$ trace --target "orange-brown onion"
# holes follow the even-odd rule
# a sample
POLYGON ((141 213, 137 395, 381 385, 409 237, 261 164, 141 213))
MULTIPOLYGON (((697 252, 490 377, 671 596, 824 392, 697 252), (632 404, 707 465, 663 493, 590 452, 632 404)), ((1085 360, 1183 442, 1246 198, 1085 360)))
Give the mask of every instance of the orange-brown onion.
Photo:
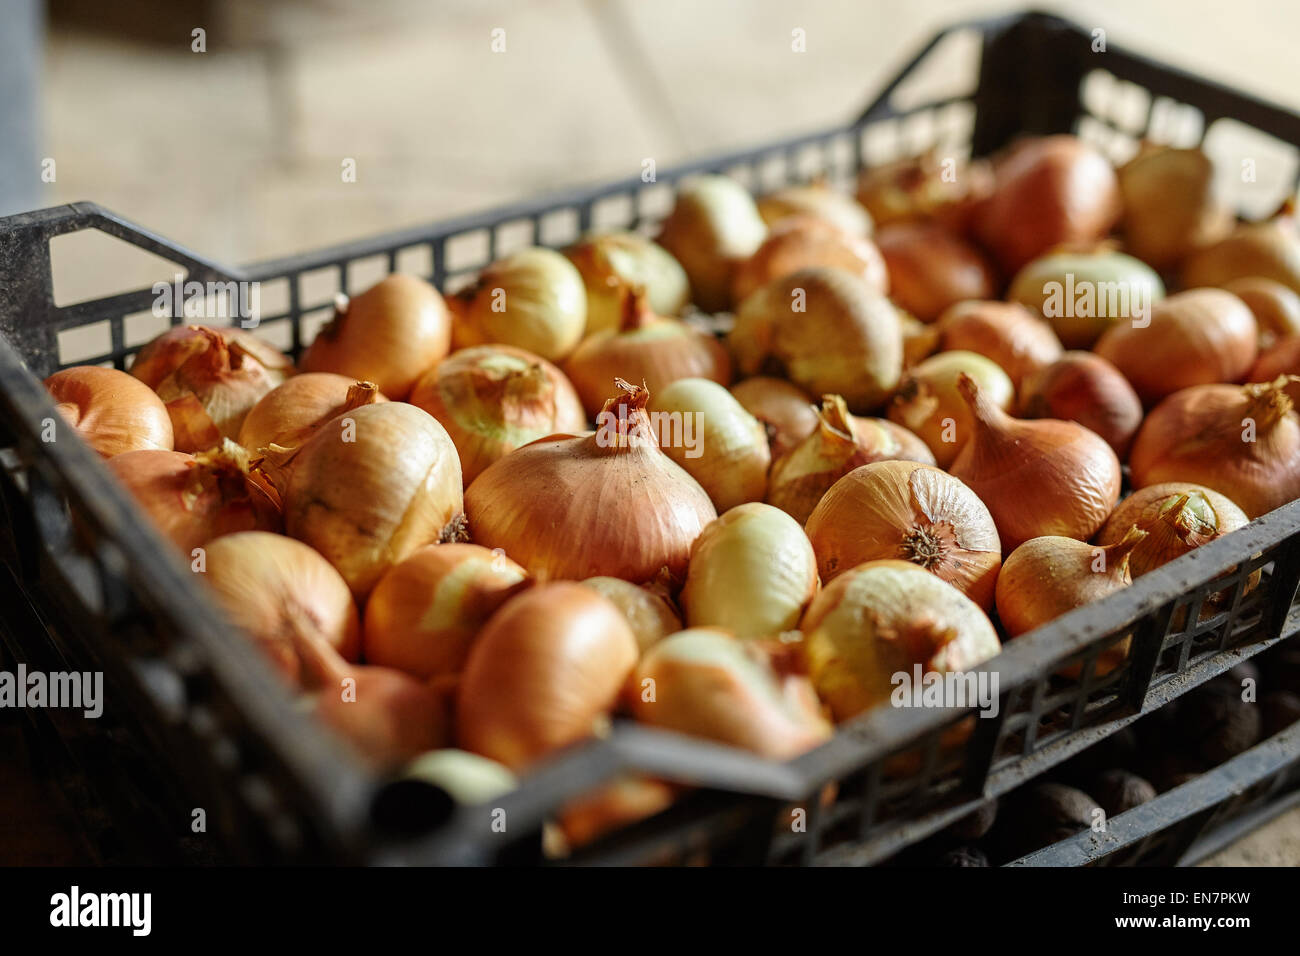
POLYGON ((1012 380, 994 361, 974 352, 958 350, 939 353, 924 360, 904 374, 902 381, 888 408, 889 419, 913 432, 925 442, 937 465, 948 468, 974 432, 972 413, 957 387, 959 376, 971 376, 987 399, 1005 411, 1012 407, 1015 391, 1012 380))
POLYGON ((957 232, 966 232, 976 205, 991 192, 994 184, 991 166, 985 160, 960 164, 934 150, 920 156, 866 169, 859 175, 856 198, 868 211, 878 227, 894 222, 933 219, 957 232))
POLYGON ((1117 174, 1124 207, 1123 229, 1126 246, 1131 253, 1157 269, 1165 270, 1175 266, 1191 252, 1223 237, 1232 228, 1233 218, 1231 211, 1215 192, 1214 163, 1200 148, 1178 149, 1163 145, 1144 144, 1139 153, 1118 169, 1117 174))
POLYGON ((173 449, 173 428, 165 405, 153 391, 138 380, 121 371, 93 366, 78 366, 61 370, 48 377, 44 384, 54 401, 57 412, 97 453, 106 458, 129 451, 173 449))
POLYGON ((407 401, 427 411, 445 427, 460 455, 463 481, 467 486, 486 467, 517 447, 551 434, 584 430, 588 421, 572 384, 556 366, 536 355, 511 346, 491 345, 461 349, 435 365, 418 380, 407 401))
POLYGON ((693 300, 698 307, 707 312, 723 311, 731 306, 731 288, 735 269, 756 250, 766 237, 767 229, 750 194, 736 181, 724 176, 702 175, 684 181, 679 189, 674 207, 662 226, 658 241, 684 268, 690 280, 693 300))
POLYGON ((947 307, 964 300, 991 299, 997 293, 997 279, 982 252, 965 240, 934 223, 894 223, 881 229, 876 236, 876 242, 888 270, 890 296, 898 305, 922 321, 934 321, 947 307))
POLYGON ((772 460, 778 459, 806 438, 818 426, 819 416, 809 396, 799 387, 781 379, 757 375, 731 386, 731 393, 746 411, 764 425, 771 451, 772 460))
POLYGON ((994 361, 1010 378, 1016 389, 1020 389, 1025 378, 1057 360, 1063 353, 1062 345, 1052 328, 1022 305, 995 301, 969 301, 955 304, 943 312, 938 321, 940 351, 963 350, 982 355, 994 361))
MULTIPOLYGON (((1248 277, 1228 281, 1223 286, 1224 290, 1237 296, 1251 311, 1255 318, 1259 332, 1260 349, 1266 349, 1286 338, 1300 334, 1300 295, 1288 287, 1272 279, 1256 277, 1248 277)), ((1263 379, 1251 378, 1256 381, 1263 379)))
POLYGON ((594 841, 604 835, 659 813, 671 805, 683 788, 679 785, 637 774, 623 774, 566 803, 557 816, 556 822, 564 844, 554 856, 563 856, 594 841))
POLYGON ((884 260, 874 243, 862 236, 849 233, 824 220, 806 217, 794 217, 782 221, 772 228, 767 238, 750 257, 735 267, 732 284, 732 298, 737 305, 756 290, 769 282, 805 268, 820 267, 837 267, 858 275, 881 295, 888 292, 889 277, 884 260))
POLYGON ((904 369, 910 369, 939 350, 940 330, 937 323, 924 323, 905 313, 900 313, 900 322, 903 339, 904 369))
POLYGON ((1250 519, 1231 499, 1206 487, 1189 482, 1173 482, 1151 485, 1134 492, 1120 503, 1095 538, 1099 545, 1117 544, 1132 526, 1136 526, 1147 532, 1147 537, 1139 542, 1129 555, 1129 569, 1135 578, 1247 524, 1250 519))
POLYGON ((635 670, 634 682, 640 691, 634 699, 633 714, 639 722, 717 741, 776 760, 790 759, 830 738, 830 730, 807 678, 780 672, 773 666, 765 648, 754 642, 742 641, 724 629, 700 627, 681 631, 654 645, 635 670))
POLYGON ((666 636, 681 629, 681 617, 672 600, 670 587, 661 580, 642 585, 607 576, 595 576, 580 582, 601 594, 618 608, 626 620, 637 642, 640 655, 666 636))
POLYGON ((130 369, 130 374, 153 389, 194 355, 209 349, 209 338, 203 330, 219 335, 229 347, 279 376, 281 380, 293 372, 292 360, 265 341, 250 332, 234 327, 219 327, 188 324, 175 326, 146 343, 134 357, 130 369))
POLYGON ((638 656, 637 642, 618 608, 592 589, 570 581, 540 585, 511 599, 491 617, 472 646, 458 692, 457 733, 461 746, 518 770, 556 750, 588 738, 598 729, 598 722, 612 710, 638 656))
POLYGON ((365 405, 345 413, 292 451, 272 446, 265 465, 283 500, 286 533, 314 547, 339 570, 357 597, 365 596, 387 569, 425 545, 458 536, 463 526, 462 482, 458 454, 444 428, 423 410, 402 402, 365 405))
POLYGON ((1286 390, 1288 378, 1282 377, 1272 382, 1237 386, 1222 384, 1197 386, 1173 394, 1148 414, 1134 442, 1129 461, 1132 483, 1137 488, 1173 481, 1195 482, 1229 497, 1252 520, 1300 496, 1300 423, 1286 390))
POLYGON ((597 431, 583 436, 555 435, 522 447, 485 469, 465 492, 466 513, 473 540, 490 548, 502 548, 531 573, 549 579, 582 579, 595 576, 614 576, 638 583, 654 579, 664 567, 678 580, 684 574, 694 540, 717 513, 702 487, 659 449, 646 407, 648 391, 619 381, 620 397, 610 399, 597 419, 597 431))
POLYGON ((1184 287, 1223 286, 1232 280, 1252 277, 1271 279, 1300 294, 1300 232, 1290 211, 1285 209, 1282 214, 1268 221, 1239 224, 1223 239, 1192 254, 1183 263, 1181 278, 1184 287))
POLYGON ((857 276, 835 268, 818 268, 798 271, 765 285, 742 302, 727 342, 743 375, 772 374, 787 378, 811 394, 840 394, 853 412, 865 413, 882 404, 897 384, 902 370, 902 336, 898 308, 857 276))
POLYGON ((987 612, 993 607, 994 587, 1002 561, 1002 548, 994 521, 986 505, 961 481, 935 467, 914 462, 888 461, 861 466, 839 480, 825 495, 808 520, 806 530, 816 556, 822 581, 828 584, 844 572, 869 561, 898 558, 919 566, 951 584, 987 612))
POLYGON ((350 409, 387 400, 372 382, 359 382, 331 373, 303 373, 292 377, 265 395, 249 412, 240 429, 238 443, 254 455, 273 444, 291 448, 299 445, 324 424, 350 409))
POLYGON ((871 235, 873 224, 869 213, 852 196, 831 187, 824 182, 815 182, 807 185, 786 187, 760 197, 757 201, 757 210, 770 229, 793 218, 810 217, 829 224, 850 235, 864 237, 871 235))
POLYGON ((618 330, 598 333, 584 340, 563 365, 564 372, 575 387, 588 416, 594 417, 602 408, 613 380, 619 378, 645 385, 653 395, 676 380, 684 378, 705 378, 725 386, 731 380, 731 362, 726 350, 718 340, 678 320, 654 315, 642 289, 629 287, 625 291, 623 321, 618 330))
POLYGON ((1116 174, 1109 161, 1093 147, 1070 135, 1055 135, 1018 143, 995 166, 995 187, 976 213, 974 227, 981 242, 994 252, 1008 274, 1052 248, 1062 244, 1085 242, 1105 237, 1121 217, 1122 205, 1116 174))
POLYGON ((221 536, 205 545, 201 578, 212 591, 232 623, 242 629, 275 665, 278 672, 293 685, 299 685, 301 665, 294 635, 313 637, 327 643, 347 661, 356 662, 360 654, 360 618, 352 594, 338 572, 312 548, 291 538, 262 531, 245 531, 221 536))
MULTIPOLYGON (((1249 382, 1273 382, 1280 376, 1300 376, 1300 335, 1294 335, 1280 340, 1260 354, 1247 376, 1249 382)), ((1300 381, 1291 381, 1286 387, 1286 391, 1294 403, 1300 397, 1300 381)))
POLYGON ((767 502, 784 511, 801 524, 805 523, 817 504, 834 483, 857 467, 875 461, 898 459, 934 464, 934 457, 922 441, 904 427, 884 419, 858 417, 850 414, 839 395, 825 395, 820 412, 818 427, 796 447, 773 464, 769 477, 767 502))
POLYGON ((454 679, 462 672, 473 640, 496 609, 530 584, 525 570, 509 558, 475 544, 451 543, 425 546, 387 570, 372 590, 365 607, 363 646, 366 662, 400 670, 424 681, 454 679))
POLYGON ((644 287, 651 309, 658 315, 675 316, 681 313, 690 300, 689 281, 685 272, 673 256, 653 241, 635 232, 604 232, 586 236, 564 252, 582 276, 586 291, 586 324, 584 334, 588 336, 601 331, 618 329, 623 312, 624 288, 630 285, 644 287))
POLYGON ((1153 404, 1176 391, 1195 385, 1241 381, 1256 359, 1258 332, 1254 317, 1241 300, 1222 290, 1205 288, 1182 292, 1152 304, 1148 325, 1121 321, 1106 331, 1095 346, 1096 353, 1116 365, 1146 404, 1153 404))
POLYGON ((856 567, 838 576, 815 597, 800 626, 805 636, 803 649, 814 685, 838 723, 888 702, 897 686, 893 676, 902 672, 910 677, 916 664, 926 672, 964 672, 994 657, 1001 650, 997 635, 985 612, 956 588, 916 565, 899 560, 877 560, 856 567))
POLYGON ((420 375, 449 351, 451 339, 451 318, 440 292, 424 280, 408 275, 392 274, 357 296, 339 303, 333 319, 320 332, 301 357, 300 370, 310 372, 333 372, 358 380, 373 381, 383 394, 394 400, 404 400, 420 375))
POLYGON ((1115 452, 1103 439, 1077 423, 1048 419, 1029 421, 1014 419, 988 400, 969 376, 959 378, 959 388, 974 413, 974 432, 949 471, 971 487, 992 513, 1005 555, 1034 536, 1057 535, 1086 540, 1094 535, 1118 502, 1121 485, 1121 466, 1115 452))
POLYGON ((158 530, 187 556, 213 538, 233 532, 254 530, 279 531, 281 519, 274 501, 250 473, 246 451, 228 440, 222 447, 194 455, 166 450, 143 450, 122 453, 108 460, 108 467, 136 499, 158 530))
POLYGON ((1125 459, 1143 418, 1141 400, 1121 372, 1105 359, 1091 352, 1069 351, 1051 364, 1027 377, 1023 383, 1020 394, 1020 415, 1026 418, 1050 418, 1076 422, 1096 433, 1109 443, 1121 460, 1125 459))

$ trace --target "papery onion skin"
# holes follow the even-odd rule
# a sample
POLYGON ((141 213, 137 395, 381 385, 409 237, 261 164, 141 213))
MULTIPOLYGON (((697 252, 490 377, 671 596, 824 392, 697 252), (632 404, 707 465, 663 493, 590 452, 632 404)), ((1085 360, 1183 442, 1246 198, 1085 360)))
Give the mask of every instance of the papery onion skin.
POLYGON ((1011 379, 993 360, 974 352, 958 350, 939 353, 919 363, 905 374, 888 408, 889 419, 913 432, 923 440, 940 467, 948 469, 973 432, 973 415, 957 388, 958 377, 964 374, 973 377, 986 398, 1005 411, 1011 408, 1016 388, 1011 379))
POLYGON ((655 242, 635 232, 610 232, 587 236, 564 252, 581 274, 585 285, 587 306, 585 335, 618 328, 623 312, 623 290, 627 285, 644 287, 651 310, 660 315, 675 316, 681 313, 690 300, 689 278, 675 258, 655 242))
POLYGON ((998 364, 1019 390, 1024 379, 1060 358, 1064 350, 1054 331, 1042 319, 1019 304, 994 301, 966 301, 951 306, 939 317, 939 347, 941 351, 963 350, 978 353, 998 364))
POLYGON ((736 267, 755 252, 766 236, 767 229, 751 196, 739 183, 724 176, 704 175, 682 182, 673 210, 663 224, 657 241, 676 258, 690 278, 693 302, 704 310, 714 313, 731 307, 731 287, 736 267))
POLYGON ((996 294, 999 282, 991 267, 977 248, 941 226, 931 223, 897 223, 881 229, 875 239, 888 270, 890 297, 901 307, 922 321, 934 321, 946 308, 960 301, 988 299, 996 294))
POLYGON ((868 212, 851 196, 819 182, 803 186, 790 186, 762 196, 757 201, 757 210, 769 228, 795 217, 813 217, 825 222, 852 236, 869 237, 873 228, 873 222, 868 212))
POLYGON ((424 681, 457 677, 462 672, 473 640, 497 608, 530 584, 526 571, 507 557, 474 544, 450 543, 425 546, 387 570, 372 590, 365 607, 363 648, 367 662, 400 670, 424 681))
POLYGON ((682 628, 681 617, 672 602, 667 588, 654 583, 644 585, 634 584, 619 578, 597 575, 580 582, 599 593, 618 608, 626 620, 638 644, 639 654, 643 654, 658 641, 682 628))
POLYGON ((324 424, 346 411, 361 405, 388 401, 373 383, 360 382, 332 373, 303 373, 290 378, 267 394, 249 412, 240 429, 238 443, 254 454, 274 443, 289 448, 299 445, 324 424))
POLYGON ((491 617, 471 649, 458 694, 457 731, 461 746, 517 770, 556 750, 592 736, 598 720, 612 709, 637 659, 637 642, 618 608, 590 588, 571 581, 540 585, 510 600, 491 617))
POLYGON ((1147 537, 1138 543, 1128 557, 1131 575, 1136 578, 1198 547, 1246 525, 1250 520, 1243 511, 1227 497, 1206 487, 1189 482, 1174 482, 1148 486, 1136 491, 1121 502, 1096 537, 1097 544, 1110 545, 1119 542, 1131 527, 1136 526, 1147 532, 1147 537))
POLYGON ((987 612, 993 607, 995 581, 1002 563, 1002 548, 994 521, 987 507, 964 483, 932 466, 914 462, 888 461, 866 465, 849 473, 831 488, 813 512, 806 525, 822 581, 827 585, 845 571, 870 561, 895 559, 907 561, 931 572, 960 591, 987 612))
POLYGON ((763 285, 802 269, 817 267, 836 267, 854 273, 882 295, 888 292, 889 278, 884 260, 875 244, 865 237, 849 233, 823 220, 804 217, 794 217, 782 221, 773 227, 764 241, 753 254, 736 267, 732 283, 732 300, 738 304, 763 285))
POLYGON ((460 455, 463 481, 467 486, 486 467, 519 446, 555 433, 582 431, 588 422, 577 392, 561 371, 547 360, 521 349, 500 344, 461 349, 435 365, 418 380, 407 401, 427 411, 445 427, 460 455))
POLYGON ((1215 286, 1222 287, 1233 280, 1253 277, 1272 279, 1300 294, 1300 238, 1295 221, 1290 215, 1283 215, 1264 222, 1238 224, 1230 234, 1218 242, 1194 253, 1184 261, 1181 273, 1182 284, 1186 287, 1215 286))
POLYGON ((1238 298, 1222 290, 1206 288, 1181 292, 1153 305, 1148 324, 1116 323, 1096 343, 1096 353, 1118 367, 1145 403, 1151 405, 1181 389, 1196 385, 1240 381, 1248 372, 1256 359, 1258 331, 1253 315, 1238 298))
POLYGON ((122 371, 94 366, 79 366, 60 370, 43 381, 63 421, 72 426, 89 445, 105 459, 129 451, 151 450, 173 450, 173 427, 164 402, 146 385, 122 371))
MULTIPOLYGON (((1278 342, 1292 336, 1300 335, 1300 295, 1287 286, 1272 279, 1256 277, 1247 277, 1226 282, 1222 289, 1237 296, 1251 311, 1258 325, 1260 349, 1266 349, 1278 342)), ((1252 376, 1250 381, 1262 381, 1267 379, 1252 376)))
POLYGON ((1200 148, 1182 149, 1146 144, 1135 157, 1116 170, 1124 206, 1123 229, 1126 247, 1136 256, 1157 269, 1166 270, 1176 265, 1193 251, 1220 239, 1232 228, 1232 213, 1214 192, 1214 164, 1200 148))
POLYGON ((145 344, 134 357, 129 371, 131 375, 154 389, 193 355, 208 348, 208 339, 203 330, 220 335, 228 345, 237 347, 267 369, 280 375, 281 380, 293 371, 293 361, 265 341, 250 332, 234 327, 187 324, 174 326, 145 344))
POLYGON ((1046 367, 1031 375, 1024 381, 1020 398, 1020 415, 1025 418, 1049 418, 1076 422, 1096 433, 1110 444, 1120 459, 1124 460, 1144 417, 1141 400, 1121 372, 1105 359, 1091 352, 1070 351, 1046 367))
POLYGON ((819 417, 810 397, 800 388, 782 379, 760 376, 756 376, 734 384, 730 391, 738 402, 765 427, 773 460, 778 459, 810 434, 818 425, 819 417))

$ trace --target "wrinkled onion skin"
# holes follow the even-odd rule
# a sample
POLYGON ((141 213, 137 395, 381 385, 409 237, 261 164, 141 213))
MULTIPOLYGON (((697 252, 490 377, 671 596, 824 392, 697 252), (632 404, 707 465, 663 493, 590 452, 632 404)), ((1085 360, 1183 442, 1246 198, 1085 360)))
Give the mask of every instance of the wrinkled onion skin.
POLYGON ((48 377, 44 383, 55 403, 60 416, 104 459, 126 452, 145 450, 173 450, 173 427, 165 405, 149 387, 124 372, 92 366, 82 366, 64 369, 48 377))

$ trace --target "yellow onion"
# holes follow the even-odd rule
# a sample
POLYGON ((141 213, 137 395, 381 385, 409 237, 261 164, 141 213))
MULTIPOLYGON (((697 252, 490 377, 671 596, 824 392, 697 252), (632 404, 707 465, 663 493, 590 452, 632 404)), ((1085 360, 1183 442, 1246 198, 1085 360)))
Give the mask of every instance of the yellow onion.
POLYGON ((600 332, 584 340, 564 364, 564 371, 576 389, 587 415, 594 417, 602 408, 611 383, 616 377, 643 384, 654 394, 681 378, 704 378, 726 385, 731 377, 730 360, 724 347, 714 338, 678 320, 655 315, 642 289, 629 287, 624 290, 624 311, 621 324, 617 330, 600 332))
POLYGON ((808 519, 806 530, 817 558, 817 566, 824 584, 864 562, 897 558, 919 566, 952 585, 986 611, 992 609, 995 583, 1002 561, 1002 550, 994 520, 987 507, 963 482, 929 465, 899 460, 863 465, 842 478, 829 490, 808 519))
POLYGON ((590 588, 571 581, 540 585, 511 599, 492 616, 471 648, 458 693, 457 732, 461 747, 498 761, 516 772, 557 749, 588 739, 613 708, 637 657, 637 642, 618 608, 590 588))
POLYGON ((1125 377, 1110 362, 1090 352, 1072 351, 1062 355, 1058 360, 1027 377, 1021 387, 1020 414, 1026 418, 1049 418, 1078 422, 1108 442, 1121 460, 1126 458, 1133 438, 1142 422, 1143 412, 1141 401, 1125 377))
POLYGON ((1178 149, 1163 145, 1145 144, 1138 154, 1118 169, 1117 174, 1124 207, 1123 229, 1126 248, 1155 269, 1164 270, 1176 265, 1190 253, 1223 237, 1233 227, 1232 211, 1215 193, 1213 161, 1199 148, 1178 149))
POLYGON ((639 722, 749 750, 770 759, 787 760, 815 747, 830 737, 830 731, 806 677, 778 672, 762 646, 739 639, 727 631, 714 628, 691 628, 670 636, 652 647, 636 668, 634 679, 638 691, 632 711, 639 722))
POLYGON ((994 657, 1001 650, 997 635, 987 616, 975 603, 951 585, 914 564, 898 560, 879 560, 853 567, 828 584, 814 600, 803 618, 804 648, 814 686, 838 723, 889 701, 896 685, 893 676, 902 672, 910 677, 916 664, 927 673, 965 672, 994 657))
POLYGON ((941 333, 937 323, 924 323, 905 313, 900 313, 901 330, 903 337, 904 369, 910 369, 939 350, 941 333))
POLYGON ((420 375, 448 352, 451 340, 451 318, 442 296, 431 284, 410 275, 392 274, 352 299, 340 299, 333 318, 320 332, 301 357, 300 370, 308 372, 333 372, 354 379, 374 382, 383 394, 394 400, 404 400, 420 375))
POLYGON ((314 547, 339 570, 356 596, 365 596, 388 568, 426 545, 462 534, 463 513, 461 471, 456 450, 444 428, 423 410, 402 402, 363 405, 339 417, 294 450, 271 446, 265 465, 283 500, 286 532, 314 547))
POLYGON ((420 781, 441 788, 459 805, 480 805, 515 790, 519 781, 510 770, 497 762, 483 756, 452 748, 443 748, 421 754, 403 768, 402 779, 420 781))
POLYGON ((977 248, 943 227, 930 222, 902 222, 883 227, 876 236, 876 242, 888 270, 890 296, 898 305, 922 321, 933 321, 949 306, 968 299, 990 299, 997 291, 997 280, 988 262, 977 248))
POLYGON ((973 432, 972 414, 956 385, 960 375, 971 375, 987 398, 1003 410, 1010 409, 1014 395, 1014 385, 1006 373, 993 360, 971 351, 958 350, 942 352, 924 360, 906 373, 888 408, 889 418, 919 436, 926 444, 938 465, 945 468, 950 466, 973 432))
POLYGON ((299 445, 323 425, 347 411, 362 405, 388 401, 373 383, 356 381, 331 373, 304 373, 292 377, 265 395, 248 414, 240 429, 238 443, 254 454, 274 444, 289 448, 299 445))
POLYGON ((681 629, 681 619, 672 601, 669 588, 658 581, 643 585, 634 584, 619 578, 596 575, 581 582, 599 593, 616 606, 624 616, 637 642, 640 654, 666 636, 681 629))
POLYGON ((471 644, 489 617, 508 599, 529 585, 525 570, 504 555, 473 544, 449 543, 425 546, 387 570, 372 590, 365 607, 363 648, 367 663, 395 668, 425 681, 454 679, 462 672, 471 644))
POLYGON ((245 531, 221 536, 206 545, 202 564, 194 564, 233 624, 242 629, 272 661, 282 676, 295 685, 299 684, 301 667, 295 634, 324 641, 348 662, 360 659, 360 619, 350 590, 333 566, 310 547, 289 537, 260 531, 245 531))
POLYGON ((880 227, 895 222, 933 219, 960 233, 966 230, 976 205, 991 192, 993 185, 992 167, 985 161, 975 161, 958 165, 955 159, 931 151, 920 156, 866 169, 858 176, 857 198, 880 227))
POLYGON ((44 384, 54 401, 59 415, 101 456, 107 458, 128 451, 173 449, 173 428, 166 406, 150 388, 122 371, 92 366, 78 366, 59 371, 48 377, 44 384))
POLYGON ((1135 492, 1120 503, 1096 537, 1097 543, 1103 545, 1119 543, 1131 527, 1136 526, 1147 533, 1146 538, 1139 541, 1129 555, 1129 566, 1132 576, 1136 578, 1198 547, 1246 525, 1250 520, 1243 511, 1227 497, 1208 488, 1189 482, 1173 482, 1148 486, 1135 492))
POLYGON ((1224 290, 1237 296, 1253 313, 1259 332, 1259 344, 1262 351, 1283 339, 1300 334, 1300 296, 1285 285, 1270 279, 1253 277, 1230 280, 1222 286, 1224 290))
POLYGON ((767 238, 752 255, 735 268, 732 285, 732 298, 737 305, 763 285, 802 269, 818 267, 840 268, 859 276, 871 287, 882 295, 888 291, 889 279, 884 260, 875 245, 865 237, 847 232, 824 220, 807 217, 796 217, 783 220, 772 228, 767 238))
POLYGON ((1300 236, 1290 210, 1286 209, 1282 214, 1268 221, 1239 224, 1223 239, 1190 255, 1183 264, 1181 279, 1184 287, 1223 286, 1233 280, 1252 277, 1271 279, 1300 294, 1300 236))
POLYGON ((852 196, 834 189, 823 182, 816 182, 808 185, 787 187, 765 195, 756 200, 758 212, 769 228, 793 218, 812 217, 832 225, 848 234, 865 238, 871 234, 873 224, 870 215, 852 196))
POLYGON ((292 360, 252 333, 235 327, 216 327, 189 324, 175 326, 154 338, 140 349, 133 359, 129 374, 154 389, 192 356, 209 348, 209 337, 203 330, 217 334, 226 342, 228 347, 277 375, 282 380, 294 370, 292 360))
POLYGON ((848 412, 842 398, 836 395, 824 396, 817 429, 792 450, 773 464, 769 477, 767 501, 803 524, 822 497, 843 475, 864 464, 891 459, 902 459, 934 464, 934 459, 923 441, 903 427, 887 420, 854 416, 848 412))
POLYGON ((602 233, 586 236, 565 252, 582 277, 586 291, 587 310, 585 335, 618 328, 622 318, 624 290, 627 286, 643 286, 651 309, 658 315, 673 316, 680 314, 690 300, 690 284, 685 272, 674 257, 655 242, 635 232, 620 231, 602 233))
POLYGON ((812 394, 832 393, 842 395, 851 410, 862 414, 880 405, 897 384, 902 370, 902 337, 898 310, 858 276, 833 268, 818 268, 799 271, 765 285, 741 303, 728 343, 743 375, 772 374, 784 377, 812 394))
POLYGON ((424 409, 444 426, 459 452, 464 483, 468 485, 483 469, 517 447, 554 433, 579 431, 586 427, 587 419, 576 391, 558 368, 538 356, 510 346, 494 345, 464 348, 443 359, 421 377, 409 396, 410 403, 424 409))
POLYGON ((1300 381, 1294 380, 1294 376, 1300 376, 1300 335, 1288 337, 1277 342, 1260 354, 1247 376, 1249 382, 1268 382, 1276 380, 1281 375, 1292 379, 1286 387, 1286 391, 1294 403, 1300 396, 1300 381))
POLYGON ((970 301, 956 304, 944 311, 939 320, 939 347, 940 351, 963 350, 980 354, 994 361, 1010 378, 1016 389, 1020 389, 1024 379, 1060 358, 1064 349, 1052 328, 1020 304, 991 301, 970 301))
POLYGON ((1027 540, 1044 535, 1057 535, 1087 540, 1095 534, 1117 503, 1121 485, 1120 462, 1111 447, 1094 433, 1077 423, 1048 419, 1029 421, 1013 419, 986 398, 972 378, 962 375, 958 385, 974 415, 974 432, 952 465, 951 473, 969 485, 987 506, 996 524, 1004 553, 1008 553, 1027 540))
POLYGON ((1177 391, 1196 385, 1241 381, 1253 365, 1257 352, 1258 330, 1252 314, 1238 298, 1222 290, 1206 288, 1184 291, 1154 304, 1148 324, 1115 323, 1096 344, 1096 353, 1116 366, 1148 406, 1177 391))
POLYGON ((768 636, 795 628, 802 613, 817 589, 817 567, 812 547, 799 524, 783 511, 763 503, 748 503, 729 510, 706 528, 694 546, 681 600, 686 622, 691 627, 717 626, 743 638, 768 636))
POLYGON ((673 210, 662 225, 658 241, 684 268, 690 280, 693 302, 703 310, 713 312, 725 310, 731 306, 731 287, 736 266, 754 253, 766 236, 767 229, 750 194, 740 184, 725 176, 701 175, 681 183, 673 210))
POLYGON ((759 421, 765 428, 773 460, 779 458, 795 446, 816 428, 819 420, 816 408, 806 393, 796 386, 781 379, 757 375, 731 386, 731 393, 746 411, 759 421))
POLYGON ((1300 424, 1286 391, 1289 379, 1281 376, 1273 382, 1237 386, 1222 384, 1197 386, 1176 393, 1149 412, 1135 440, 1129 460, 1132 482, 1136 488, 1168 482, 1194 482, 1223 494, 1237 504, 1252 520, 1300 496, 1300 424))
POLYGON ((678 580, 685 573, 692 543, 717 513, 708 496, 695 480, 659 449, 646 405, 649 397, 647 390, 619 381, 622 397, 610 399, 598 417, 596 432, 582 436, 555 435, 523 447, 485 469, 465 492, 465 508, 473 540, 490 548, 502 548, 531 573, 543 578, 579 580, 594 576, 614 576, 638 583, 654 579, 664 567, 678 580))
POLYGON ((571 352, 584 335, 587 319, 586 292, 582 276, 572 262, 554 250, 542 247, 529 247, 495 262, 482 271, 473 285, 455 295, 449 303, 453 313, 452 340, 455 349, 494 343, 514 346, 557 363, 571 352))
POLYGON ((709 496, 719 514, 740 503, 763 500, 767 489, 767 474, 771 456, 764 428, 724 387, 707 379, 689 378, 675 381, 653 396, 650 409, 660 448, 699 483, 709 496))

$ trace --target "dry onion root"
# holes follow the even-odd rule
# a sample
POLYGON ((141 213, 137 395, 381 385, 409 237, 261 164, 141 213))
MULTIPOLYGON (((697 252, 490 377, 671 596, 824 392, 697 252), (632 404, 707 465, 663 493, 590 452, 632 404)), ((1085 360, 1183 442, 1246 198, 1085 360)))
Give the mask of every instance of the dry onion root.
POLYGON ((363 405, 388 401, 373 383, 356 381, 331 373, 309 373, 294 376, 265 395, 249 412, 240 429, 238 443, 254 454, 274 444, 286 447, 297 447, 322 426, 345 412, 363 405))
POLYGON ((690 300, 689 279, 679 263, 661 246, 635 232, 609 232, 585 237, 565 252, 581 275, 585 284, 587 309, 585 335, 617 329, 622 318, 624 289, 629 286, 644 288, 651 309, 658 315, 675 316, 681 313, 690 300))
POLYGON ((104 458, 131 451, 173 449, 173 428, 166 406, 148 386, 121 371, 90 366, 79 366, 61 370, 48 377, 44 383, 61 418, 75 429, 82 439, 104 458))

